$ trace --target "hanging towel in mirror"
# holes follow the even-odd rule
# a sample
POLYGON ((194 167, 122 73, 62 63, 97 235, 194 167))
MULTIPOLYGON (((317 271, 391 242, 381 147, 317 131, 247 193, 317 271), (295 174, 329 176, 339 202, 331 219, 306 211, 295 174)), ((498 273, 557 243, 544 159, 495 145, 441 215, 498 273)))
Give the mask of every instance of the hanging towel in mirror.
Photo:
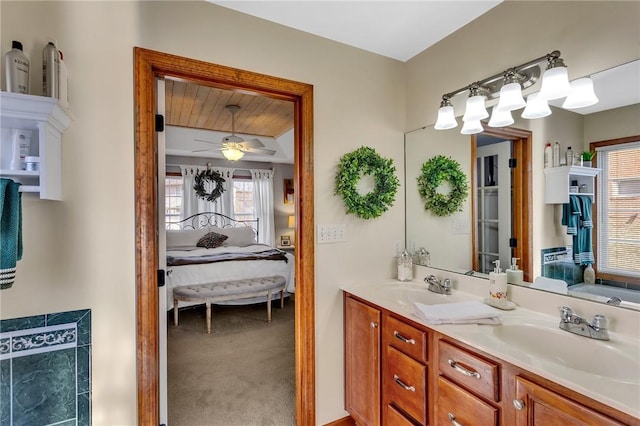
POLYGON ((21 194, 19 191, 20 183, 17 183, 10 179, 2 178, 0 180, 0 289, 6 289, 11 287, 15 281, 17 261, 21 259, 23 250, 22 241, 22 221, 21 194))
POLYGON ((574 262, 583 265, 589 265, 595 262, 592 246, 592 229, 593 225, 592 218, 592 204, 591 197, 586 195, 579 195, 578 198, 580 202, 580 220, 577 234, 574 238, 574 262))
POLYGON ((578 230, 581 213, 581 204, 578 196, 570 195, 569 198, 569 203, 565 203, 563 206, 562 225, 567 226, 567 235, 576 235, 578 230))

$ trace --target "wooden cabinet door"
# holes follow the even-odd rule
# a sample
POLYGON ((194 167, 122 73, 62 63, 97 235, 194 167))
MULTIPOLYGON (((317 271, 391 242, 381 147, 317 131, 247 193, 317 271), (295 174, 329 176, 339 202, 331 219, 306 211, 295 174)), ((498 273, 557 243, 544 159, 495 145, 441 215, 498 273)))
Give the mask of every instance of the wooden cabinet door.
POLYGON ((516 377, 516 399, 513 406, 517 405, 516 426, 602 426, 623 425, 608 417, 583 405, 568 399, 557 393, 553 392, 546 388, 531 382, 521 377, 516 377))
POLYGON ((344 315, 345 375, 345 408, 357 423, 359 425, 380 426, 380 311, 349 297, 345 297, 344 315))

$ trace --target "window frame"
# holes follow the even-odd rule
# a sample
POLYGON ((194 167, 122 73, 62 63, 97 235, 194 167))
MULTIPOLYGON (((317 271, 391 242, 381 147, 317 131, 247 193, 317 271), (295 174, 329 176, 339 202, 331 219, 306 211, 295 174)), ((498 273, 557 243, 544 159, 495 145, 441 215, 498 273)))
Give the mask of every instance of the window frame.
MULTIPOLYGON (((607 272, 598 271, 598 248, 597 246, 599 238, 598 229, 599 214, 593 215, 593 231, 595 235, 593 239, 594 253, 596 262, 594 266, 597 278, 602 279, 628 283, 640 284, 640 278, 629 275, 624 275, 607 272)), ((640 135, 593 142, 589 144, 590 151, 596 153, 593 160, 594 162, 594 167, 597 164, 598 154, 597 148, 599 148, 626 144, 640 141, 640 135)), ((596 176, 595 193, 595 199, 594 206, 597 210, 597 204, 599 199, 598 188, 598 176, 596 176)))

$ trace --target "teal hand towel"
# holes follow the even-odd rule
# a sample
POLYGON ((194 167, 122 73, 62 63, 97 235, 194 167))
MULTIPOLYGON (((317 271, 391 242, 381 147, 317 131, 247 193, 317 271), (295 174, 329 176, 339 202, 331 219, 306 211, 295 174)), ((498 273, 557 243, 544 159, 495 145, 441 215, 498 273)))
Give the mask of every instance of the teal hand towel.
POLYGON ((562 224, 567 226, 567 235, 576 235, 578 230, 579 223, 581 212, 581 204, 578 196, 570 195, 569 198, 569 203, 565 203, 563 206, 562 224))
POLYGON ((577 234, 574 238, 574 261, 582 265, 589 265, 595 262, 592 245, 592 229, 593 225, 592 218, 592 206, 591 197, 584 195, 579 196, 581 214, 580 212, 580 220, 577 234))
POLYGON ((10 179, 2 178, 0 180, 0 289, 6 289, 11 287, 15 281, 17 261, 21 259, 23 250, 22 241, 22 221, 21 194, 19 191, 20 183, 17 183, 10 179))

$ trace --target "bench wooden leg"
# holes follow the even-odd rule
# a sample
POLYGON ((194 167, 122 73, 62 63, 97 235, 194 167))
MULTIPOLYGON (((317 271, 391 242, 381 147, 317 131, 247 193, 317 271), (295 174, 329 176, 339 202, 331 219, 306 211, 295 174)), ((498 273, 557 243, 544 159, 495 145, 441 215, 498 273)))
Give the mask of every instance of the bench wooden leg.
POLYGON ((284 307, 284 291, 283 289, 280 293, 280 303, 281 301, 280 306, 282 310, 284 307))
POLYGON ((206 307, 206 318, 207 330, 207 334, 211 334, 211 305, 210 301, 205 303, 206 307))
POLYGON ((178 326, 178 300, 174 298, 174 326, 178 326))
POLYGON ((267 321, 270 322, 271 322, 271 290, 268 290, 267 301, 267 321))

